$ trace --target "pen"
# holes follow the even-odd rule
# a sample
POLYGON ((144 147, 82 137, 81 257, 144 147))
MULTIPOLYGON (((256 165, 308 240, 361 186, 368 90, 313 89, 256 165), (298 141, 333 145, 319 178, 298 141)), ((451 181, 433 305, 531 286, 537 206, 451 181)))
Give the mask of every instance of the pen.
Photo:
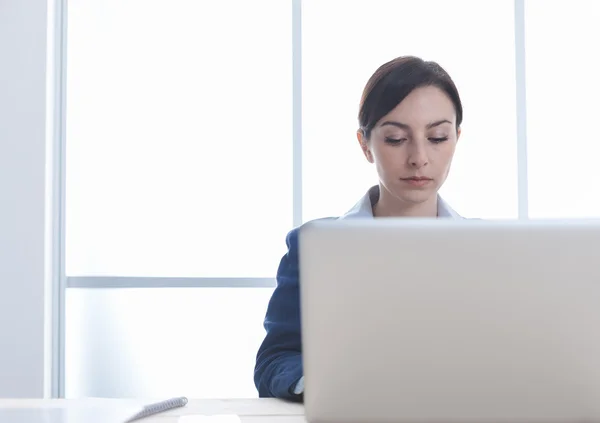
POLYGON ((127 423, 132 422, 138 420, 163 412, 173 409, 185 406, 189 400, 185 397, 176 397, 163 401, 151 404, 144 406, 142 410, 124 422, 127 423))

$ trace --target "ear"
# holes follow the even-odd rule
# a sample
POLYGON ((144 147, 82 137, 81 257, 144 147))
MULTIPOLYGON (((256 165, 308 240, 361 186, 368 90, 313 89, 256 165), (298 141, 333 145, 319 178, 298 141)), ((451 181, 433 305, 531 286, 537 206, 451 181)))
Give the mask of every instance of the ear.
POLYGON ((357 138, 360 145, 362 151, 366 158, 370 163, 374 163, 373 155, 370 149, 368 141, 364 135, 364 133, 362 129, 357 130, 357 138))
POLYGON ((460 127, 458 128, 457 129, 457 143, 460 138, 462 131, 460 127))

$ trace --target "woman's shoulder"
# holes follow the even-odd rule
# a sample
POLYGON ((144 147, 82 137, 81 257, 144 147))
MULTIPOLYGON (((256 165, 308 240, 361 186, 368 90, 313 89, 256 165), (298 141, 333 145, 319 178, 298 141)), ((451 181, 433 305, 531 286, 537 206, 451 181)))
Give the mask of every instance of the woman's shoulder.
POLYGON ((292 248, 297 246, 299 233, 305 228, 312 225, 314 223, 322 221, 339 219, 339 217, 322 217, 324 218, 319 218, 308 221, 296 227, 289 231, 286 237, 286 242, 288 249, 292 248))
POLYGON ((337 219, 332 217, 328 217, 326 218, 314 219, 294 228, 287 233, 286 239, 287 251, 283 256, 278 267, 277 276, 278 286, 294 286, 298 284, 299 261, 299 234, 302 229, 314 222, 326 220, 337 219))

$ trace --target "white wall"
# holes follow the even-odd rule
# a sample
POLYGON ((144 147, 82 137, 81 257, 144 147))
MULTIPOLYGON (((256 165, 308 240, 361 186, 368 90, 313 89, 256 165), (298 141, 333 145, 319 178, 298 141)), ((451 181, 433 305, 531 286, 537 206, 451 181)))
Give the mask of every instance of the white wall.
POLYGON ((45 149, 46 49, 47 5, 45 0, 0 0, 0 397, 43 397, 48 391, 49 381, 45 374, 47 353, 45 338, 45 269, 44 265, 45 223, 45 149))

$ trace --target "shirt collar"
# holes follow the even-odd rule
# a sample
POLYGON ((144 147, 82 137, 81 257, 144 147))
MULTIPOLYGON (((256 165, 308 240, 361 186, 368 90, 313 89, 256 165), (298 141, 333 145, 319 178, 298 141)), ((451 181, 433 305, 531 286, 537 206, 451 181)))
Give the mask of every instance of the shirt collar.
MULTIPOLYGON (((373 218, 373 205, 377 203, 380 193, 378 184, 369 189, 365 195, 344 215, 340 219, 353 218, 373 218)), ((451 218, 458 219, 462 218, 459 214, 450 207, 438 194, 437 208, 438 206, 437 215, 438 218, 451 218)))

